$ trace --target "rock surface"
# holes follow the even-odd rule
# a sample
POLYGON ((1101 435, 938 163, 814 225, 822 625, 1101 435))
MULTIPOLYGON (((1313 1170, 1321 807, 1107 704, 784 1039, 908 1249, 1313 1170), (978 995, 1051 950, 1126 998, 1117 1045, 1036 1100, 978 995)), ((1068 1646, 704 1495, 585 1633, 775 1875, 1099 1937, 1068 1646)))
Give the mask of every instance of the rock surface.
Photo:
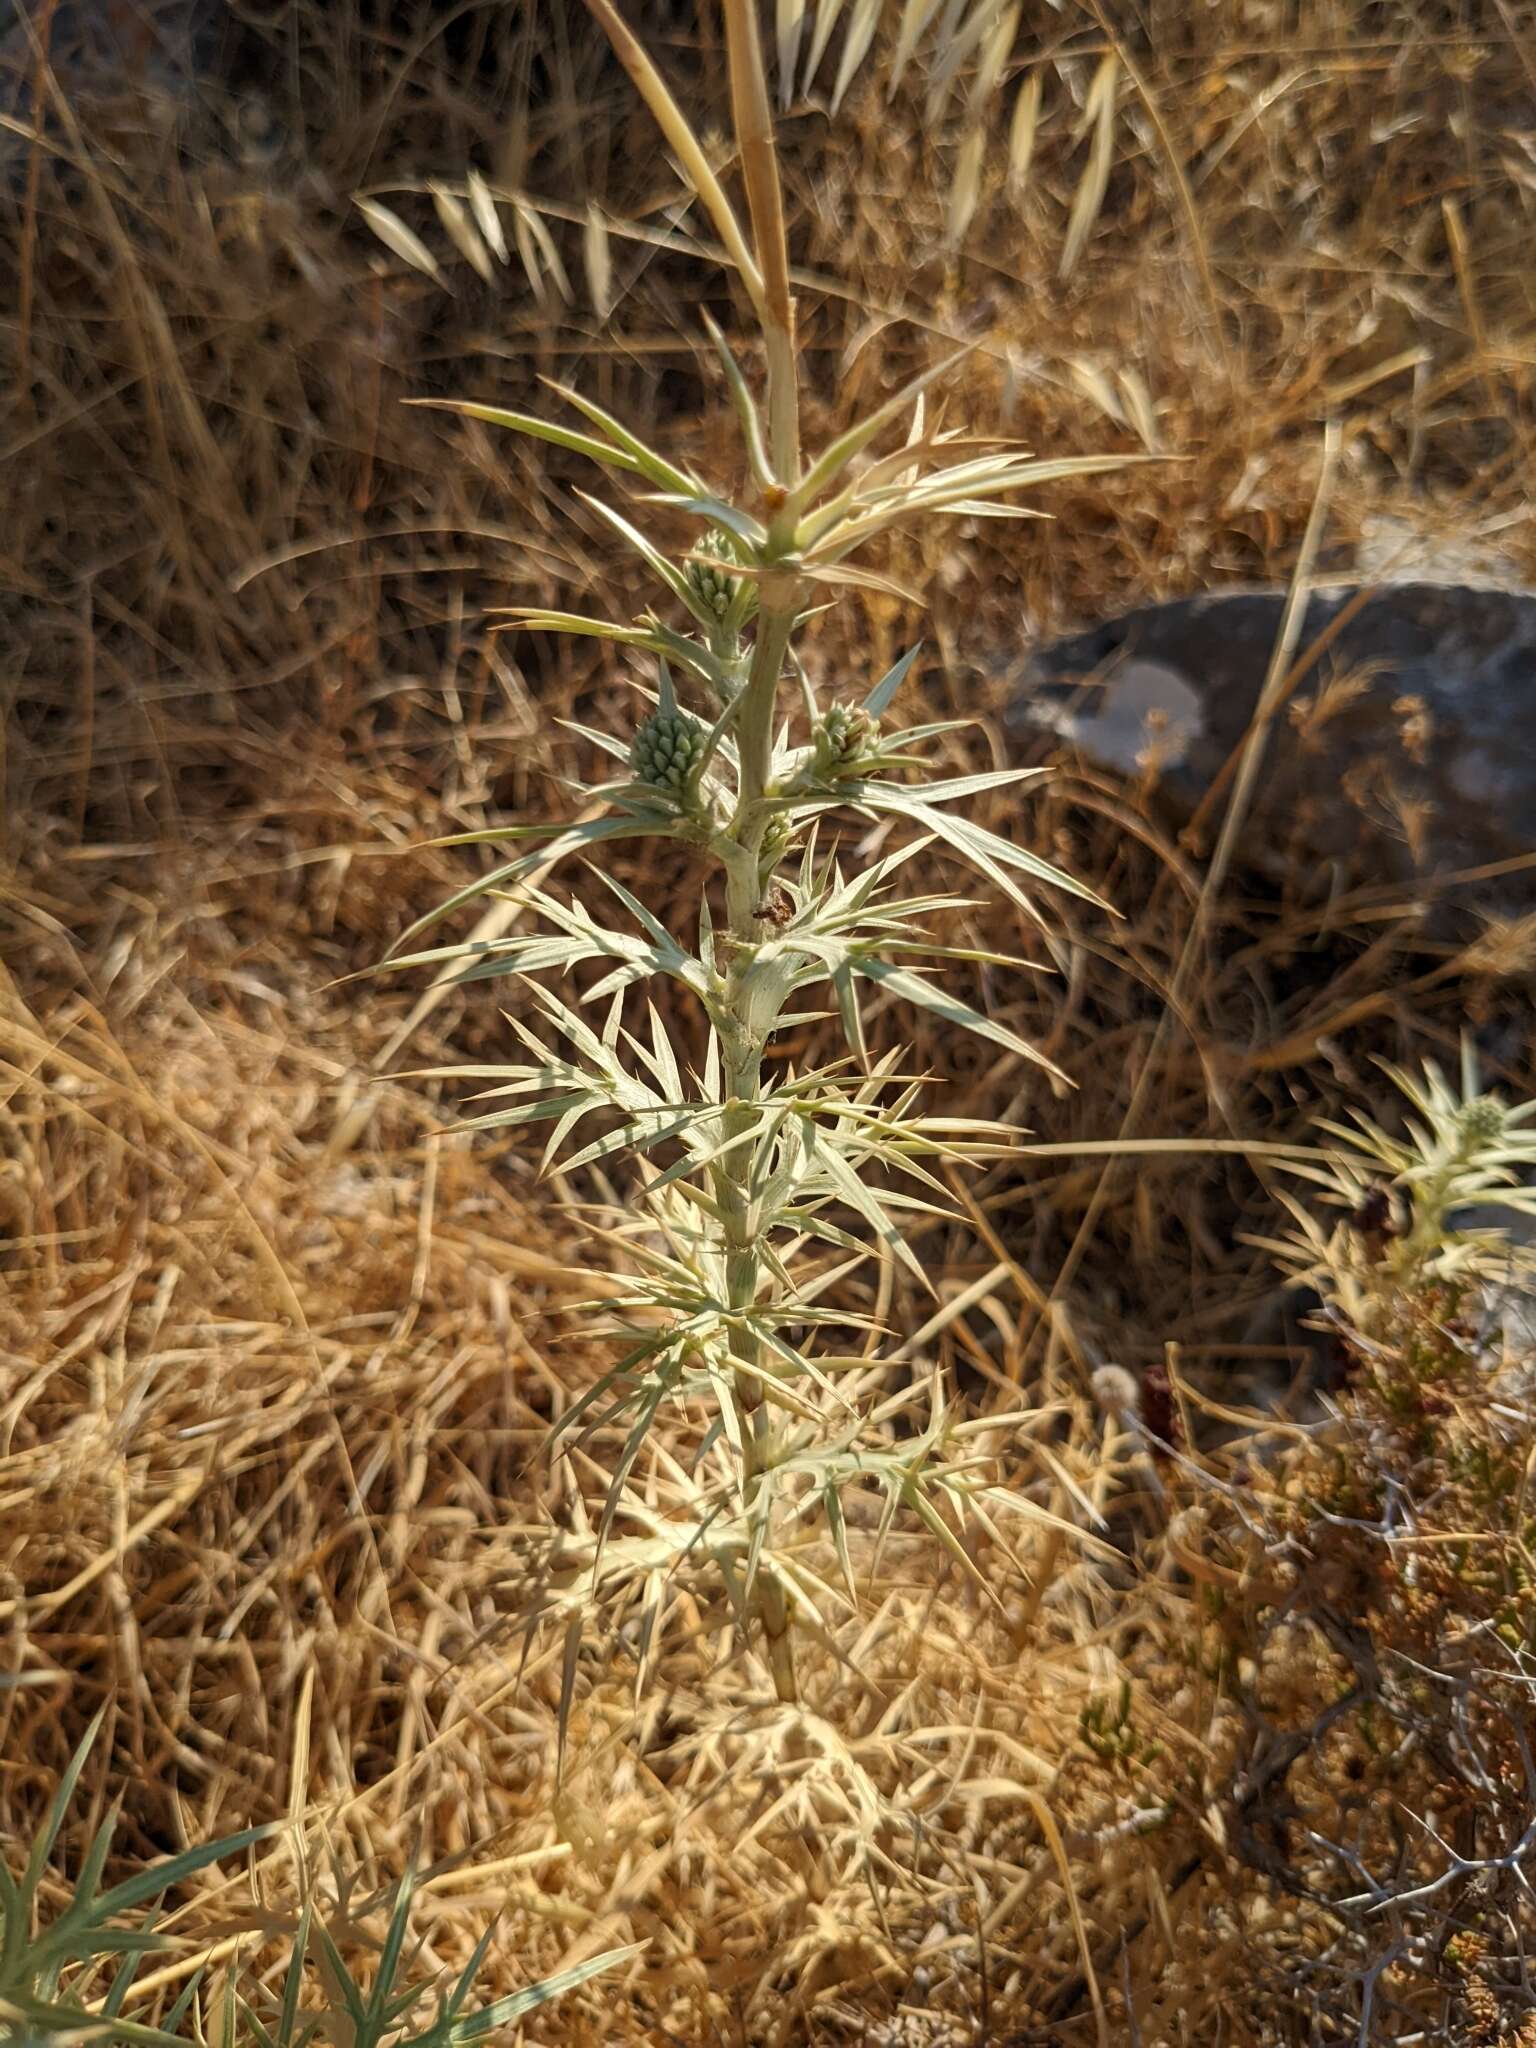
MULTIPOLYGON (((1431 922, 1442 929, 1475 930, 1478 913, 1515 916, 1536 910, 1536 593, 1424 582, 1366 587, 1363 602, 1346 617, 1359 588, 1329 588, 1312 595, 1298 646, 1299 659, 1333 626, 1337 633, 1276 714, 1239 847, 1241 861, 1307 896, 1380 882, 1436 908, 1431 922)), ((1010 727, 1019 736, 1065 740, 1092 766, 1151 782, 1174 823, 1187 822, 1249 730, 1281 625, 1285 593, 1261 590, 1212 594, 1139 609, 1089 632, 1046 646, 1011 675, 1010 727)))
POLYGON ((10 8, 0 26, 0 93, 8 112, 19 111, 12 101, 30 96, 37 63, 36 31, 40 20, 46 20, 48 65, 61 84, 72 90, 82 85, 99 89, 156 84, 185 86, 197 63, 217 41, 224 10, 211 0, 63 0, 50 12, 34 6, 24 11, 32 22, 16 21, 10 8))

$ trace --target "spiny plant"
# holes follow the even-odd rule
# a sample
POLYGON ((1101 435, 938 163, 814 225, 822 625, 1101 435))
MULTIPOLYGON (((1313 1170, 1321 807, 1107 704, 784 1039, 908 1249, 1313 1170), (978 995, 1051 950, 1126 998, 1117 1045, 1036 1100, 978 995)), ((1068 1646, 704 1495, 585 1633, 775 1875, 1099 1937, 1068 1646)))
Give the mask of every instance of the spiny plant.
POLYGON ((1182 1521, 1181 1548, 1206 1560, 1197 1626, 1220 1655, 1238 1743, 1229 1751, 1234 1853, 1295 1906, 1295 1919, 1250 1935, 1249 1974, 1272 1987, 1277 2039, 1529 2041, 1536 2001, 1526 1960, 1532 1928, 1536 1787, 1530 1704, 1536 1677, 1536 1525, 1528 1486, 1536 1406, 1536 1348, 1530 1321, 1532 1251, 1510 1239, 1520 1219, 1536 1213, 1536 1106, 1485 1092, 1471 1046, 1463 1045, 1460 1076, 1385 1068, 1408 1107, 1403 1119, 1323 1121, 1323 1156, 1291 1167, 1323 1190, 1328 1209, 1316 1216, 1288 1196, 1297 1231, 1273 1248, 1322 1295, 1344 1366, 1330 1407, 1270 1458, 1208 1468, 1200 1499, 1182 1521))
POLYGON ((939 941, 925 927, 966 910, 966 898, 898 886, 913 856, 938 841, 1035 919, 1028 881, 1099 900, 1064 873, 951 808, 982 791, 1031 779, 1018 768, 936 778, 928 750, 956 721, 891 726, 890 713, 917 649, 865 690, 822 698, 795 646, 814 604, 844 588, 898 588, 852 558, 897 526, 924 517, 1038 517, 1007 501, 1023 487, 1112 468, 1120 457, 1041 460, 934 424, 923 395, 948 364, 930 368, 812 455, 801 450, 799 362, 782 199, 754 0, 724 0, 730 91, 751 239, 656 68, 606 0, 590 3, 709 214, 757 320, 767 383, 763 404, 721 332, 706 322, 739 421, 746 486, 734 495, 670 458, 579 392, 553 387, 583 420, 580 429, 491 404, 431 401, 587 457, 695 533, 675 560, 618 505, 586 501, 655 574, 664 602, 631 622, 522 608, 522 628, 592 636, 655 659, 651 706, 629 738, 573 728, 620 765, 615 780, 577 788, 590 814, 574 825, 505 825, 444 843, 529 842, 410 928, 392 965, 431 967, 459 984, 506 976, 519 992, 508 1023, 528 1056, 519 1062, 433 1071, 489 1084, 471 1131, 553 1123, 543 1159, 573 1173, 629 1148, 642 1189, 639 1216, 613 1236, 625 1278, 606 1329, 623 1354, 556 1424, 568 1441, 624 1429, 596 1528, 576 1531, 557 1559, 558 1600, 578 1633, 595 1599, 636 1600, 641 1679, 680 1574, 702 1557, 719 1569, 737 1614, 756 1624, 779 1699, 799 1700, 794 1623, 819 1631, 843 1595, 807 1561, 807 1531, 830 1537, 847 1600, 856 1598, 844 1496, 859 1488, 880 1498, 877 1549, 904 1510, 974 1573, 961 1533, 973 1519, 1002 1545, 994 1510, 1041 1511, 992 1479, 966 1440, 986 1423, 958 1422, 935 1384, 926 1427, 898 1438, 892 1406, 869 1395, 868 1359, 836 1350, 831 1333, 873 1326, 829 1295, 865 1259, 889 1256, 926 1281, 902 1222, 948 1202, 937 1167, 991 1155, 1011 1133, 985 1122, 924 1114, 898 1051, 872 1055, 861 1006, 865 992, 920 1007, 1022 1059, 1049 1065, 1026 1039, 942 986, 942 962, 1003 958, 939 941), (530 881, 562 859, 642 838, 683 843, 703 867, 695 932, 675 934, 613 874, 587 863, 625 923, 530 881), (537 922, 510 935, 405 952, 447 913, 516 885, 537 922), (669 1457, 639 1487, 636 1464, 667 1403, 702 1404, 708 1421, 691 1473, 669 1457), (823 825, 837 811, 914 828, 909 840, 860 873, 847 873, 823 825), (626 998, 656 980, 677 984, 704 1009, 708 1049, 689 1071, 653 999, 640 1018, 626 998), (776 1034, 821 1018, 829 990, 849 1053, 806 1072, 765 1056, 776 1034), (574 1006, 535 977, 587 969, 599 966, 574 1006), (708 869, 723 879, 723 924, 710 909, 708 869))
POLYGON ((156 1924, 159 1902, 177 1883, 263 1839, 272 1829, 256 1827, 164 1860, 104 1891, 99 1890, 115 1834, 116 1814, 109 1814, 87 1845, 66 1907, 45 1921, 40 1909, 44 1883, 63 1821, 103 1717, 98 1712, 61 1775, 48 1810, 17 1877, 0 1854, 0 2016, 13 2037, 29 2041, 96 2029, 111 2037, 140 2042, 170 2041, 191 2004, 196 1985, 188 1986, 160 2028, 127 2020, 122 2007, 144 1957, 166 1943, 156 1924), (82 2005, 78 1995, 79 1981, 112 1956, 120 1959, 111 1981, 94 2010, 82 2005), (136 1925, 117 1924, 129 1913, 138 1915, 136 1925))
MULTIPOLYGON (((184 1879, 235 1856, 277 1832, 276 1824, 253 1827, 152 1864, 103 1892, 99 1888, 113 1844, 116 1814, 109 1815, 86 1847, 67 1905, 47 1919, 42 1912, 43 1885, 72 1799, 105 1711, 93 1719, 63 1772, 18 1878, 0 1856, 0 2039, 37 2044, 64 2039, 115 2040, 155 2048, 208 2039, 203 2006, 219 2015, 214 2034, 224 2048, 250 2042, 257 2048, 306 2048, 314 2040, 345 2041, 353 2048, 468 2048, 495 2035, 531 2011, 638 1952, 636 1945, 603 1953, 479 2007, 469 2001, 495 1929, 488 1929, 450 1989, 401 1975, 420 1953, 406 1946, 415 1881, 410 1874, 387 1895, 388 1919, 366 1987, 358 1981, 313 1898, 301 1908, 280 1990, 274 1994, 232 1965, 215 1988, 195 1970, 155 2025, 128 2017, 124 2007, 145 1957, 172 1945, 159 1923, 162 1899, 184 1879), (101 1994, 89 1996, 98 1969, 116 1958, 116 1967, 101 1994)), ((349 1882, 338 1874, 336 1890, 345 1903, 349 1882)), ((345 1915, 354 1933, 360 1912, 345 1915)))
POLYGON ((1536 1167, 1536 1101, 1512 1104, 1482 1090, 1475 1050, 1468 1040, 1462 1046, 1459 1086, 1428 1060, 1419 1079, 1390 1064, 1383 1068, 1412 1110, 1399 1137, 1359 1111, 1350 1124, 1319 1120, 1328 1143, 1319 1161, 1295 1161, 1289 1170, 1321 1187, 1334 1220, 1324 1221, 1286 1190, 1279 1196, 1296 1221, 1296 1233, 1282 1241, 1261 1241, 1278 1254, 1294 1279, 1318 1285, 1353 1328, 1369 1336, 1404 1296, 1421 1296, 1429 1288, 1496 1288, 1530 1260, 1528 1249, 1510 1240, 1509 1226, 1518 1216, 1536 1216, 1536 1191, 1527 1178, 1536 1167))
MULTIPOLYGON (((489 1925, 454 1982, 446 1988, 414 1973, 427 1937, 408 1940, 416 1879, 410 1871, 386 1896, 388 1915, 383 1936, 371 1944, 372 1968, 366 1985, 356 1977, 313 1898, 305 1901, 292 1937, 287 1967, 278 1992, 256 1984, 223 1999, 224 2040, 220 2048, 234 2048, 242 2031, 256 2048, 308 2048, 312 2042, 342 2041, 353 2048, 466 2048, 498 2038, 531 2012, 640 1952, 643 1942, 607 1951, 479 2006, 470 2002, 496 1928, 489 1925), (305 1978, 312 1971, 323 1993, 319 2004, 305 1998, 305 1978)), ((338 1872, 334 1883, 351 1931, 356 1932, 356 1912, 346 1912, 351 1882, 338 1872)))

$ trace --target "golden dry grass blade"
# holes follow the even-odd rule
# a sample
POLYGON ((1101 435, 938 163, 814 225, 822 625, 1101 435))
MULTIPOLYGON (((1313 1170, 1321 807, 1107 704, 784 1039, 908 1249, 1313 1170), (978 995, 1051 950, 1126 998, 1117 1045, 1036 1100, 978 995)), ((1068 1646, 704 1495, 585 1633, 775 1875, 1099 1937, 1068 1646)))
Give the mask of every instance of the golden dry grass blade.
POLYGON ((1010 194, 1016 203, 1027 190, 1038 136, 1043 85, 1043 68, 1037 65, 1026 73, 1016 93, 1009 130, 1007 179, 1010 194))
POLYGON ((1271 722, 1278 707, 1302 631, 1313 572, 1332 502, 1333 486, 1342 447, 1342 431, 1337 421, 1331 421, 1325 431, 1316 493, 1289 588, 1279 635, 1272 653, 1254 718, 1245 742, 1235 784, 1203 887, 1195 933, 1224 883, 1270 737, 1271 722))
POLYGON ((748 198, 761 283, 758 304, 768 365, 768 441, 774 469, 781 478, 792 478, 799 469, 799 400, 795 329, 782 189, 774 143, 772 115, 755 0, 724 0, 732 114, 748 198))
POLYGON ((802 90, 808 92, 820 67, 830 40, 843 11, 845 0, 816 0, 811 36, 802 81, 802 90))
POLYGON ((733 210, 693 130, 647 52, 624 21, 611 0, 585 0, 653 116, 714 225, 750 298, 757 306, 763 302, 764 278, 746 243, 733 210))
POLYGON ((927 72, 927 117, 936 122, 941 118, 953 89, 973 55, 984 47, 993 34, 999 18, 1009 12, 1011 0, 973 0, 968 12, 963 5, 950 4, 940 21, 937 52, 927 72))
POLYGON ((1120 426, 1126 425, 1126 416, 1119 396, 1102 367, 1089 359, 1079 356, 1069 359, 1068 369, 1073 381, 1105 417, 1120 426))
POLYGON ((1015 39, 1020 12, 1017 0, 1001 9, 987 37, 967 98, 967 131, 958 151, 946 227, 947 239, 953 247, 963 241, 979 202, 983 167, 991 142, 989 119, 991 105, 1015 39))
POLYGON ((985 42, 968 97, 971 118, 981 125, 988 123, 994 99, 1013 49, 1022 9, 1022 0, 1009 0, 1001 9, 985 42))
POLYGON ((1073 1928, 1082 1962, 1083 1973, 1093 2013, 1099 2048, 1110 2048, 1109 2022, 1071 1862, 1057 1820, 1046 1798, 1033 1787, 1021 1787, 1021 1793, 1033 1810, 1050 1847, 1052 1857, 1067 1899, 1073 1928))
POLYGON ((509 248, 495 199, 486 181, 478 171, 472 168, 467 173, 466 185, 471 210, 480 234, 499 262, 505 264, 509 259, 509 248))
POLYGON ((963 138, 956 156, 945 228, 945 238, 950 247, 958 247, 963 240, 974 217, 980 194, 981 176, 987 148, 987 137, 984 129, 972 128, 963 138))
POLYGON ((937 13, 942 0, 903 0, 901 19, 891 63, 887 97, 893 97, 900 87, 907 69, 925 31, 937 13))
POLYGON ((781 110, 787 110, 794 97, 796 68, 807 9, 806 0, 775 0, 775 40, 777 69, 779 81, 779 102, 781 110))
POLYGON ((1126 365, 1116 369, 1116 379, 1128 416, 1149 455, 1164 452, 1157 424, 1156 411, 1145 381, 1137 370, 1126 365))
POLYGON ((1214 277, 1206 232, 1181 153, 1171 134, 1158 97, 1143 70, 1113 31, 1099 0, 1087 0, 1143 104, 1157 136, 1165 168, 1177 194, 1186 225, 1189 242, 1200 277, 1209 336, 1225 357, 1227 351, 1222 322, 1222 303, 1214 277))
POLYGON ((583 236, 583 252, 589 294, 594 312, 600 321, 607 319, 613 305, 613 279, 611 250, 606 222, 594 203, 588 207, 583 236))
POLYGON ((536 297, 544 306, 549 303, 547 283, 552 282, 560 298, 569 304, 573 298, 571 284, 562 259, 547 225, 538 209, 517 201, 513 209, 514 236, 519 255, 536 297))
POLYGON ((831 111, 835 115, 870 50, 883 12, 884 0, 855 0, 847 31, 831 100, 831 111))
POLYGON ((1102 59, 1090 87, 1083 116, 1092 133, 1087 163, 1074 194, 1058 269, 1058 277, 1066 281, 1075 271, 1104 202, 1114 161, 1116 134, 1116 106, 1120 69, 1119 56, 1111 54, 1102 59))
MULTIPOLYGON (((125 1530, 111 1548, 100 1553, 69 1581, 30 1603, 31 1619, 45 1621, 59 1608, 74 1601, 104 1575, 121 1568, 136 1546, 173 1518, 181 1514, 204 1487, 208 1474, 200 1470, 125 1530)), ((12 1619, 21 1604, 17 1599, 0 1600, 0 1620, 12 1619)))

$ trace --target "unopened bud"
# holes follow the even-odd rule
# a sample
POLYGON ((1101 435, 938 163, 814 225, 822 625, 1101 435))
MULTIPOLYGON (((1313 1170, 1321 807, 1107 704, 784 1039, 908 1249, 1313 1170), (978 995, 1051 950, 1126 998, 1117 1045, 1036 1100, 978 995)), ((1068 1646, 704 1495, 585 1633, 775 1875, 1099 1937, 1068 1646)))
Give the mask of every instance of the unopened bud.
POLYGON ((684 711, 657 711, 639 728, 632 743, 630 759, 635 778, 683 799, 690 794, 698 779, 705 737, 701 723, 684 711))
POLYGON ((716 559, 708 561, 692 560, 685 564, 684 573, 691 589, 703 609, 717 620, 723 619, 736 603, 742 588, 742 580, 720 565, 733 559, 729 537, 717 529, 706 534, 700 545, 700 552, 716 559))
POLYGON ((831 706, 819 722, 814 735, 814 764, 817 773, 825 778, 834 778, 855 771, 871 750, 879 735, 879 722, 861 708, 839 703, 831 706))

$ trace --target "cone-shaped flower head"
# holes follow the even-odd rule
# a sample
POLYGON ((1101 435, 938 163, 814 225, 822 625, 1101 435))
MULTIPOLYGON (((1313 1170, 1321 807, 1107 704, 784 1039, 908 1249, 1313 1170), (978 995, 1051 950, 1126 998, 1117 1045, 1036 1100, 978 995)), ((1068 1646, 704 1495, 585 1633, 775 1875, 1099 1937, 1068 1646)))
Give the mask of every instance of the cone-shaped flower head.
POLYGON ((703 725, 689 713, 676 708, 656 710, 638 730, 631 746, 630 763, 637 779, 682 799, 690 794, 697 783, 705 737, 703 725))
POLYGON ((730 536, 720 529, 710 529, 699 544, 700 553, 713 558, 707 561, 690 560, 684 564, 684 573, 695 597, 706 615, 723 622, 734 612, 736 627, 756 609, 755 595, 739 576, 734 575, 723 565, 734 560, 735 554, 730 536))

